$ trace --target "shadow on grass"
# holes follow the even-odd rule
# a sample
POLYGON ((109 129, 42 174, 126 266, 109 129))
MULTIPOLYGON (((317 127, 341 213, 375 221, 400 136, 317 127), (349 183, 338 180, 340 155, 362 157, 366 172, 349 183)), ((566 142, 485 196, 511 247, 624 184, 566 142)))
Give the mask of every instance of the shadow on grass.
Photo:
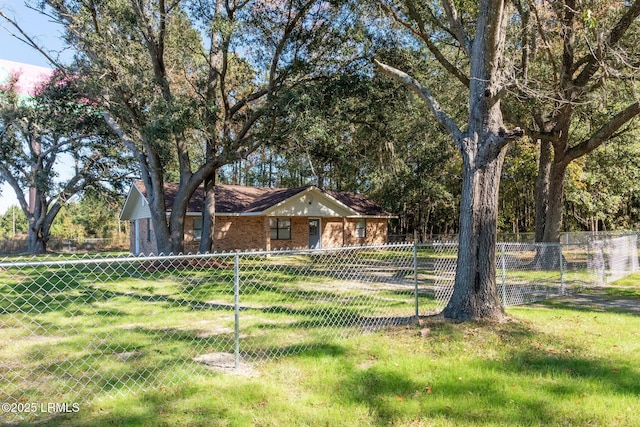
MULTIPOLYGON (((446 372, 438 371, 433 367, 422 369, 418 366, 412 370, 394 363, 373 363, 346 375, 340 387, 342 397, 367 407, 369 412, 375 416, 376 424, 395 425, 427 420, 435 425, 442 423, 448 425, 604 425, 609 423, 609 414, 601 414, 598 409, 580 408, 581 402, 592 395, 597 398, 623 401, 640 397, 640 374, 634 366, 623 359, 615 361, 585 357, 590 351, 586 345, 570 353, 561 352, 553 353, 532 348, 532 343, 541 341, 550 347, 563 348, 563 341, 538 332, 522 324, 515 324, 499 332, 507 349, 506 354, 498 359, 486 358, 471 359, 461 367, 456 364, 446 372)), ((460 343, 466 339, 464 329, 454 324, 442 323, 431 325, 430 339, 441 340, 446 337, 453 342, 460 343)), ((455 353, 450 356, 456 358, 461 354, 455 353)))
POLYGON ((304 358, 309 357, 313 358, 332 357, 336 357, 343 356, 346 352, 346 348, 340 345, 324 342, 309 342, 305 343, 301 343, 284 346, 262 347, 252 349, 244 350, 240 353, 242 360, 249 361, 261 361, 272 358, 277 355, 285 355, 292 358, 304 358))
POLYGON ((524 375, 537 377, 544 376, 558 380, 548 386, 549 391, 559 396, 567 394, 579 394, 583 392, 581 379, 596 385, 602 390, 606 390, 608 394, 615 394, 640 396, 640 373, 633 367, 622 361, 601 360, 591 359, 579 356, 534 353, 530 351, 513 352, 509 358, 499 363, 482 362, 489 369, 501 367, 504 373, 515 375, 524 375), (571 380, 579 380, 572 385, 571 380))
MULTIPOLYGON (((640 397, 640 375, 634 367, 625 364, 613 365, 611 361, 585 357, 590 352, 586 344, 574 349, 571 353, 542 351, 532 344, 541 342, 544 347, 561 349, 568 344, 561 339, 536 331, 525 323, 514 322, 498 326, 443 323, 430 324, 430 340, 463 343, 465 336, 477 330, 476 340, 481 341, 488 328, 505 352, 499 359, 477 358, 456 365, 446 372, 434 367, 421 368, 420 362, 410 365, 392 360, 355 366, 327 377, 339 384, 327 383, 327 390, 319 390, 316 398, 324 404, 350 406, 349 402, 365 407, 376 425, 421 424, 482 425, 604 425, 607 421, 595 410, 578 405, 587 391, 605 399, 617 396, 640 397)), ((152 424, 162 421, 162 413, 168 410, 174 418, 181 414, 178 409, 195 395, 188 393, 189 385, 181 385, 182 391, 166 394, 155 389, 129 398, 137 409, 134 414, 116 410, 104 412, 95 410, 84 418, 80 415, 77 424, 105 425, 152 424)), ((212 419, 233 423, 236 416, 248 416, 247 424, 262 422, 260 406, 270 391, 256 382, 235 380, 237 390, 256 389, 249 398, 243 397, 241 401, 213 399, 211 406, 194 406, 183 413, 196 425, 206 425, 212 419)), ((292 358, 348 357, 346 346, 317 341, 305 343, 250 350, 243 353, 243 359, 263 359, 266 350, 269 355, 286 355, 292 358)), ((278 410, 285 413, 279 418, 267 418, 274 423, 286 421, 287 402, 278 402, 278 410)), ((51 417, 49 425, 59 424, 71 417, 63 415, 51 417)), ((428 357, 418 355, 425 364, 429 363, 428 357)), ((171 335, 160 340, 176 339, 172 330, 171 335)), ((201 388, 200 393, 204 391, 215 393, 211 388, 201 388)), ((169 364, 159 369, 172 369, 169 364)), ((191 340, 190 335, 179 339, 191 340)), ((147 332, 156 335, 156 330, 147 332)))
POLYGON ((567 296, 543 301, 537 305, 540 306, 585 312, 604 312, 640 316, 640 292, 638 289, 612 288, 593 288, 567 296))
MULTIPOLYGON (((4 396, 8 402, 47 402, 65 404, 78 404, 81 412, 86 406, 95 396, 106 395, 115 398, 126 396, 143 396, 158 389, 162 385, 158 378, 186 365, 184 360, 168 357, 149 360, 139 359, 116 362, 114 354, 90 353, 81 356, 70 358, 62 362, 41 363, 33 372, 41 381, 35 389, 33 384, 29 387, 4 396)), ((45 405, 38 405, 38 411, 19 414, 0 414, 0 425, 61 425, 63 420, 71 420, 80 415, 71 410, 68 414, 56 414, 41 410, 45 405)), ((129 414, 119 414, 117 425, 126 425, 129 414)), ((159 420, 156 412, 151 420, 159 420)), ((73 425, 87 425, 81 422, 73 425)))
POLYGON ((287 328, 294 329, 327 328, 331 329, 340 328, 355 328, 362 332, 372 332, 389 327, 395 326, 408 325, 413 323, 417 320, 415 316, 365 316, 346 311, 338 315, 334 314, 328 317, 307 320, 291 323, 287 328))
POLYGON ((27 280, 16 283, 7 283, 0 287, 0 314, 4 314, 17 312, 24 313, 41 313, 64 310, 69 306, 75 303, 88 303, 93 302, 92 297, 83 292, 85 288, 77 281, 73 272, 62 269, 56 269, 49 271, 38 271, 36 277, 32 280, 27 280))
POLYGON ((616 299, 618 298, 634 300, 640 303, 640 287, 618 287, 610 286, 602 289, 608 298, 612 299, 616 299))
MULTIPOLYGON (((273 305, 257 306, 239 305, 239 311, 248 313, 252 311, 275 316, 283 315, 299 318, 292 322, 285 322, 287 329, 299 329, 316 328, 325 326, 334 328, 355 327, 370 330, 375 330, 385 327, 409 323, 414 318, 410 316, 366 316, 361 314, 363 309, 367 309, 371 303, 370 299, 359 297, 346 297, 336 292, 320 291, 301 291, 302 299, 292 299, 290 305, 273 305), (322 306, 308 304, 319 300, 322 306), (305 303, 300 307, 294 306, 301 303, 305 303)), ((231 303, 226 304, 179 298, 167 295, 152 295, 92 288, 97 299, 105 300, 120 297, 130 298, 150 303, 167 303, 170 307, 185 308, 192 310, 211 310, 233 312, 235 306, 231 303)), ((270 329, 278 328, 283 326, 266 321, 261 328, 270 329)), ((407 312, 412 311, 412 306, 407 312)))

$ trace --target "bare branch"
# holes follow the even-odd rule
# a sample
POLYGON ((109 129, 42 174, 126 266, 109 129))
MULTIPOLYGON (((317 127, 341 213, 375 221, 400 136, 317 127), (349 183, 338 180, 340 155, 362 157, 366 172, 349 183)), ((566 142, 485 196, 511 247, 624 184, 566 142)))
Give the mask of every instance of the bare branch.
POLYGON ((233 105, 229 111, 230 116, 233 116, 250 102, 257 100, 268 94, 270 90, 263 88, 247 95, 233 105))
POLYGON ((28 218, 29 209, 29 205, 25 197, 24 193, 20 184, 13 174, 11 174, 4 164, 0 163, 0 176, 10 185, 14 192, 22 210, 28 218))
POLYGON ((146 164, 145 155, 138 147, 136 143, 133 138, 131 138, 115 119, 111 116, 109 112, 105 111, 103 113, 103 117, 106 123, 125 145, 134 155, 141 163, 146 164))
POLYGON ((5 14, 3 10, 0 9, 0 17, 1 17, 10 24, 10 26, 19 32, 20 36, 16 35, 11 29, 3 25, 1 25, 9 34, 24 43, 28 46, 36 50, 45 57, 46 60, 54 67, 59 69, 64 70, 64 66, 57 60, 52 57, 48 51, 47 51, 35 41, 32 37, 28 35, 16 21, 5 14))
POLYGON ((545 51, 550 64, 551 64, 553 70, 553 74, 556 79, 558 79, 559 72, 558 71, 558 66, 556 63, 555 58, 551 50, 551 45, 547 38, 547 36, 542 24, 536 4, 532 2, 530 4, 530 8, 534 13, 536 20, 536 26, 538 34, 543 42, 545 51))

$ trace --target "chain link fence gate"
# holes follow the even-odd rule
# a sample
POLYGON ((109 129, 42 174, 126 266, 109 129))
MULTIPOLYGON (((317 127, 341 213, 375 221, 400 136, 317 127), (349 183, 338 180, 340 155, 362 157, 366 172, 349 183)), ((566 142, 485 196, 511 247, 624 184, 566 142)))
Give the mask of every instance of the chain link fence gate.
MULTIPOLYGON (((21 402, 83 402, 208 377, 217 369, 242 370, 245 364, 331 348, 333 340, 412 321, 415 317, 440 312, 451 294, 455 275, 457 248, 455 243, 433 243, 420 245, 408 244, 316 250, 146 257, 50 257, 5 259, 0 262, 0 402, 17 405, 21 402)), ((539 245, 532 244, 499 244, 497 254, 497 286, 505 306, 566 294, 611 276, 600 269, 610 265, 637 264, 637 251, 627 250, 624 263, 606 251, 609 246, 567 245, 546 252, 559 256, 556 268, 541 262, 539 245)), ((0 411, 0 423, 36 420, 40 413, 0 411)), ((616 243, 612 247, 619 248, 628 244, 616 243)))

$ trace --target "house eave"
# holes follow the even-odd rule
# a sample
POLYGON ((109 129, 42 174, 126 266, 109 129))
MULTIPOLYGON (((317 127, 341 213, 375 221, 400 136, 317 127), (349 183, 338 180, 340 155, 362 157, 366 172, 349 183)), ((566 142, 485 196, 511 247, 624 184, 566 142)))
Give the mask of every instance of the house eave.
POLYGON ((148 203, 146 198, 135 184, 132 184, 122 209, 119 215, 119 220, 124 221, 131 220, 131 213, 126 211, 131 208, 130 204, 134 189, 138 194, 143 201, 148 203), (128 213, 128 217, 124 216, 128 213))
POLYGON ((356 215, 352 216, 349 216, 345 218, 354 219, 389 219, 398 218, 398 216, 394 215, 356 215))
MULTIPOLYGON (((239 213, 235 212, 216 212, 215 215, 217 217, 229 216, 236 217, 244 217, 267 216, 262 212, 243 212, 239 213)), ((203 212, 195 212, 191 211, 186 213, 186 216, 201 216, 203 212)))
MULTIPOLYGON (((332 196, 323 191, 319 188, 315 186, 309 186, 309 187, 270 207, 261 212, 261 215, 268 216, 276 216, 272 214, 277 211, 282 207, 294 200, 294 199, 303 197, 307 194, 312 192, 320 195, 320 196, 325 198, 351 214, 352 215, 358 215, 357 211, 346 205, 332 196)), ((349 215, 338 215, 335 217, 346 217, 349 215)))

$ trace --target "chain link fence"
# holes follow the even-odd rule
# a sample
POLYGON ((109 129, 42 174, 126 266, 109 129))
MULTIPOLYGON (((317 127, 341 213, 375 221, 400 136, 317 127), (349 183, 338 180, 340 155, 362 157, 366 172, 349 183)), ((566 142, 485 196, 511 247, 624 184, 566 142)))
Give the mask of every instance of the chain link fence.
POLYGON ((594 240, 590 242, 591 256, 589 262, 589 267, 594 273, 595 277, 594 281, 599 285, 603 285, 625 277, 630 274, 639 270, 638 255, 639 243, 637 234, 630 234, 628 235, 594 240))
MULTIPOLYGON (((533 243, 498 243, 496 250, 496 284, 498 293, 504 307, 525 304, 577 292, 585 287, 595 285, 598 274, 594 269, 588 244, 575 244, 569 245, 533 243)), ((444 308, 452 295, 454 286, 457 250, 457 244, 441 244, 440 255, 434 265, 435 277, 435 298, 439 308, 444 308)))
MULTIPOLYGON (((71 239, 52 238, 47 241, 47 250, 54 252, 81 253, 98 252, 104 252, 108 251, 115 252, 120 252, 128 250, 130 244, 128 235, 122 233, 120 237, 112 238, 93 238, 71 239)), ((28 248, 28 239, 24 237, 22 238, 0 239, 0 254, 23 254, 27 252, 28 248)))
MULTIPOLYGON (((436 313, 444 307, 453 289, 457 250, 455 242, 314 250, 144 257, 39 257, 35 259, 17 257, 0 261, 0 402, 15 404, 22 402, 81 402, 208 377, 221 369, 250 374, 253 364, 295 354, 330 350, 333 340, 389 326, 407 324, 419 316, 436 313)), ((608 245, 544 246, 532 244, 498 244, 497 260, 497 286, 506 307, 564 294, 613 276, 595 269, 621 265, 610 253, 629 243, 608 245)), ((34 421, 42 411, 34 407, 32 412, 0 411, 0 423, 34 421)), ((637 270, 637 245, 635 253, 628 249, 627 264, 637 270)))

